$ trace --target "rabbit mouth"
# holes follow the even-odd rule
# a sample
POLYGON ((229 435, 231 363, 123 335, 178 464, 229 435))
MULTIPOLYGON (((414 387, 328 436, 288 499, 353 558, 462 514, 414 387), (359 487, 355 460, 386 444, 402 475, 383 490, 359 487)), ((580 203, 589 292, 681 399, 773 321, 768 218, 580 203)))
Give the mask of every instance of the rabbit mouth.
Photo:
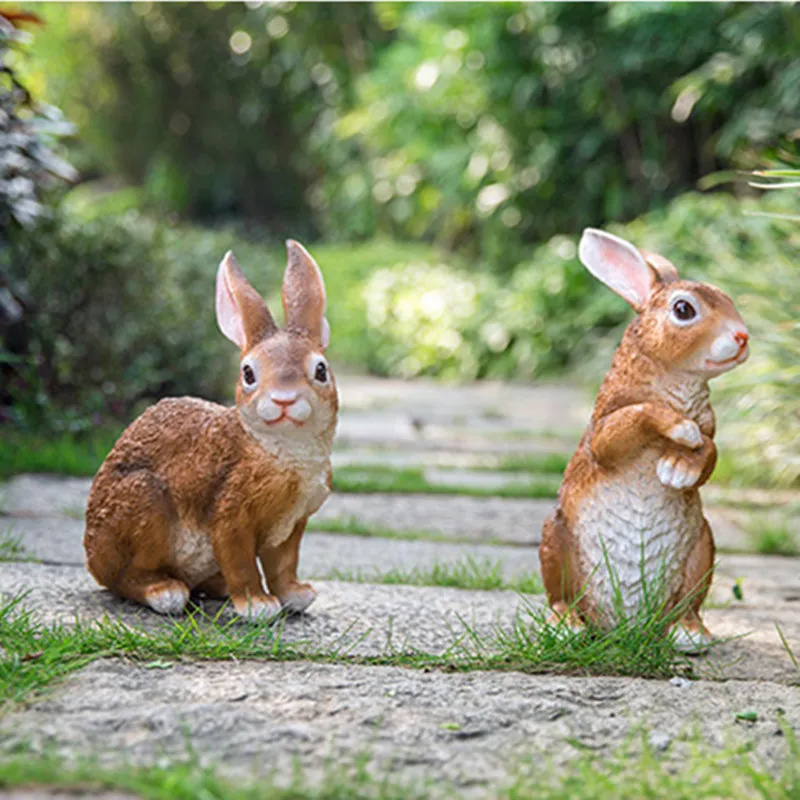
POLYGON ((305 420, 298 420, 294 418, 289 415, 284 413, 279 417, 275 419, 271 420, 266 420, 262 419, 263 423, 267 426, 272 426, 276 425, 285 421, 292 423, 294 426, 299 427, 305 425, 305 420))
POLYGON ((733 357, 721 361, 717 361, 710 359, 706 359, 707 366, 716 370, 719 369, 724 369, 738 365, 744 362, 749 355, 749 348, 745 347, 740 353, 733 357))

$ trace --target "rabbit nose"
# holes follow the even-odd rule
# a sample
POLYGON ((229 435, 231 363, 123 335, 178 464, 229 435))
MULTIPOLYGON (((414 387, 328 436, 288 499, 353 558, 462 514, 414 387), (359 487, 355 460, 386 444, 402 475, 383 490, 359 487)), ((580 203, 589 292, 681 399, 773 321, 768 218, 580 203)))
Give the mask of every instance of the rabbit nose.
POLYGON ((278 390, 274 390, 269 393, 270 400, 277 405, 285 406, 289 406, 295 403, 298 395, 297 391, 278 390))
POLYGON ((745 348, 748 342, 749 338, 748 332, 744 331, 737 331, 733 333, 733 337, 741 349, 745 348))

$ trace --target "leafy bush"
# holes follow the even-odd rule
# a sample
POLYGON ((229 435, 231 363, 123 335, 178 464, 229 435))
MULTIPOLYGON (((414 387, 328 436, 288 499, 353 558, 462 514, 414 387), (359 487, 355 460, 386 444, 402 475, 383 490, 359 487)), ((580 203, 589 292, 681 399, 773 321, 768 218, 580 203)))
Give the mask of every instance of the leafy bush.
MULTIPOLYGON (((217 330, 214 308, 215 271, 224 252, 233 248, 252 284, 266 297, 278 320, 281 316, 280 286, 285 262, 285 247, 270 240, 257 241, 232 228, 215 230, 163 224, 133 211, 112 213, 127 202, 128 191, 94 194, 86 186, 68 193, 58 212, 26 234, 11 236, 7 248, 0 253, 0 266, 21 316, 4 330, 0 350, 0 416, 34 432, 87 431, 109 418, 127 421, 141 405, 161 396, 190 394, 223 401, 232 399, 237 367, 237 351, 217 330)), ((368 244, 311 247, 324 272, 328 293, 328 318, 334 332, 329 356, 338 364, 370 365, 372 350, 360 286, 373 269, 407 258, 431 258, 434 252, 423 246, 403 246, 379 240, 368 244)))
POLYGON ((473 274, 441 264, 406 264, 374 273, 365 286, 364 294, 372 347, 370 365, 376 373, 409 376, 425 374, 465 380, 485 377, 527 379, 556 371, 581 354, 587 354, 599 334, 621 323, 626 311, 596 289, 582 266, 575 261, 575 244, 565 237, 557 237, 534 253, 531 261, 520 265, 503 285, 486 271, 473 274))
POLYGON ((275 231, 290 228, 297 237, 314 229, 306 193, 324 165, 309 143, 316 130, 350 95, 352 77, 365 69, 387 35, 376 23, 369 4, 213 3, 124 4, 116 3, 63 7, 52 4, 43 12, 50 23, 35 45, 39 64, 33 76, 79 125, 82 139, 76 158, 87 173, 114 175, 143 188, 147 198, 163 209, 197 217, 237 214, 269 223, 275 231))
POLYGON ((59 214, 40 223, 34 231, 10 237, 8 246, 0 255, 0 264, 23 315, 6 330, 3 340, 3 403, 15 423, 38 430, 51 427, 83 430, 106 416, 128 418, 139 400, 171 394, 194 393, 214 399, 230 395, 232 351, 214 325, 213 300, 215 268, 233 238, 219 233, 186 234, 169 230, 134 213, 86 222, 59 214))
POLYGON ((787 6, 743 4, 473 4, 379 6, 382 22, 398 31, 396 40, 378 54, 375 67, 357 81, 358 103, 341 115, 324 144, 331 167, 321 182, 330 236, 370 236, 379 231, 400 238, 425 239, 481 257, 486 265, 506 275, 520 259, 524 247, 610 219, 631 219, 691 188, 703 175, 724 167, 755 167, 767 149, 800 125, 800 61, 796 58, 800 37, 795 10, 787 6))
POLYGON ((13 65, 12 51, 18 51, 27 36, 15 26, 26 23, 37 23, 41 21, 34 14, 3 9, 0 13, 0 244, 4 233, 12 224, 25 225, 32 223, 41 216, 43 209, 38 196, 42 188, 47 185, 53 176, 70 181, 76 174, 73 168, 53 152, 51 145, 56 137, 73 132, 72 126, 64 120, 60 111, 54 107, 35 103, 13 65))

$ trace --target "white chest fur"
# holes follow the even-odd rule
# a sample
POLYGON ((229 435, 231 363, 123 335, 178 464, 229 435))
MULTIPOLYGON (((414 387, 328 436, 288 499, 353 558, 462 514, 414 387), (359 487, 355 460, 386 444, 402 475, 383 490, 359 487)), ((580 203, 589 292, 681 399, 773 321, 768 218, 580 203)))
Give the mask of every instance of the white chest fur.
POLYGON ((277 470, 296 476, 299 482, 295 506, 283 510, 279 518, 270 525, 269 542, 274 546, 280 544, 290 536, 298 521, 318 510, 330 493, 327 482, 330 469, 330 455, 331 443, 327 438, 291 431, 287 434, 266 434, 260 425, 252 429, 245 420, 245 426, 261 448, 275 461, 277 470))
POLYGON ((290 535, 299 521, 317 511, 327 498, 330 492, 327 482, 329 467, 329 462, 325 459, 318 462, 305 460, 291 464, 291 469, 298 477, 300 484, 297 501, 294 506, 286 510, 269 529, 269 543, 275 546, 286 540, 290 535))
POLYGON ((642 607, 647 597, 659 602, 679 589, 688 554, 702 532, 703 518, 699 500, 694 492, 683 492, 663 486, 656 475, 657 450, 645 454, 629 466, 600 482, 581 504, 576 532, 580 545, 583 574, 589 576, 591 595, 605 620, 612 621, 620 611, 629 617, 642 607))

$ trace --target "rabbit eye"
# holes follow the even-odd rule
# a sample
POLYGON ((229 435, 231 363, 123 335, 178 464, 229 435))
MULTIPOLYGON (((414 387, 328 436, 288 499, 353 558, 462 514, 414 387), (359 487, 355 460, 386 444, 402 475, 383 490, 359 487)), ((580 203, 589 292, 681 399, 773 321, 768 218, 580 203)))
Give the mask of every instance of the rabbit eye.
POLYGON ((250 365, 244 365, 242 370, 244 383, 249 386, 252 386, 256 381, 256 377, 254 371, 250 365))
POLYGON ((697 310, 690 302, 684 299, 678 299, 673 303, 672 312, 675 318, 680 322, 689 322, 697 316, 697 310))
POLYGON ((326 383, 328 379, 328 371, 325 363, 320 361, 316 366, 314 372, 314 379, 321 383, 326 383))

